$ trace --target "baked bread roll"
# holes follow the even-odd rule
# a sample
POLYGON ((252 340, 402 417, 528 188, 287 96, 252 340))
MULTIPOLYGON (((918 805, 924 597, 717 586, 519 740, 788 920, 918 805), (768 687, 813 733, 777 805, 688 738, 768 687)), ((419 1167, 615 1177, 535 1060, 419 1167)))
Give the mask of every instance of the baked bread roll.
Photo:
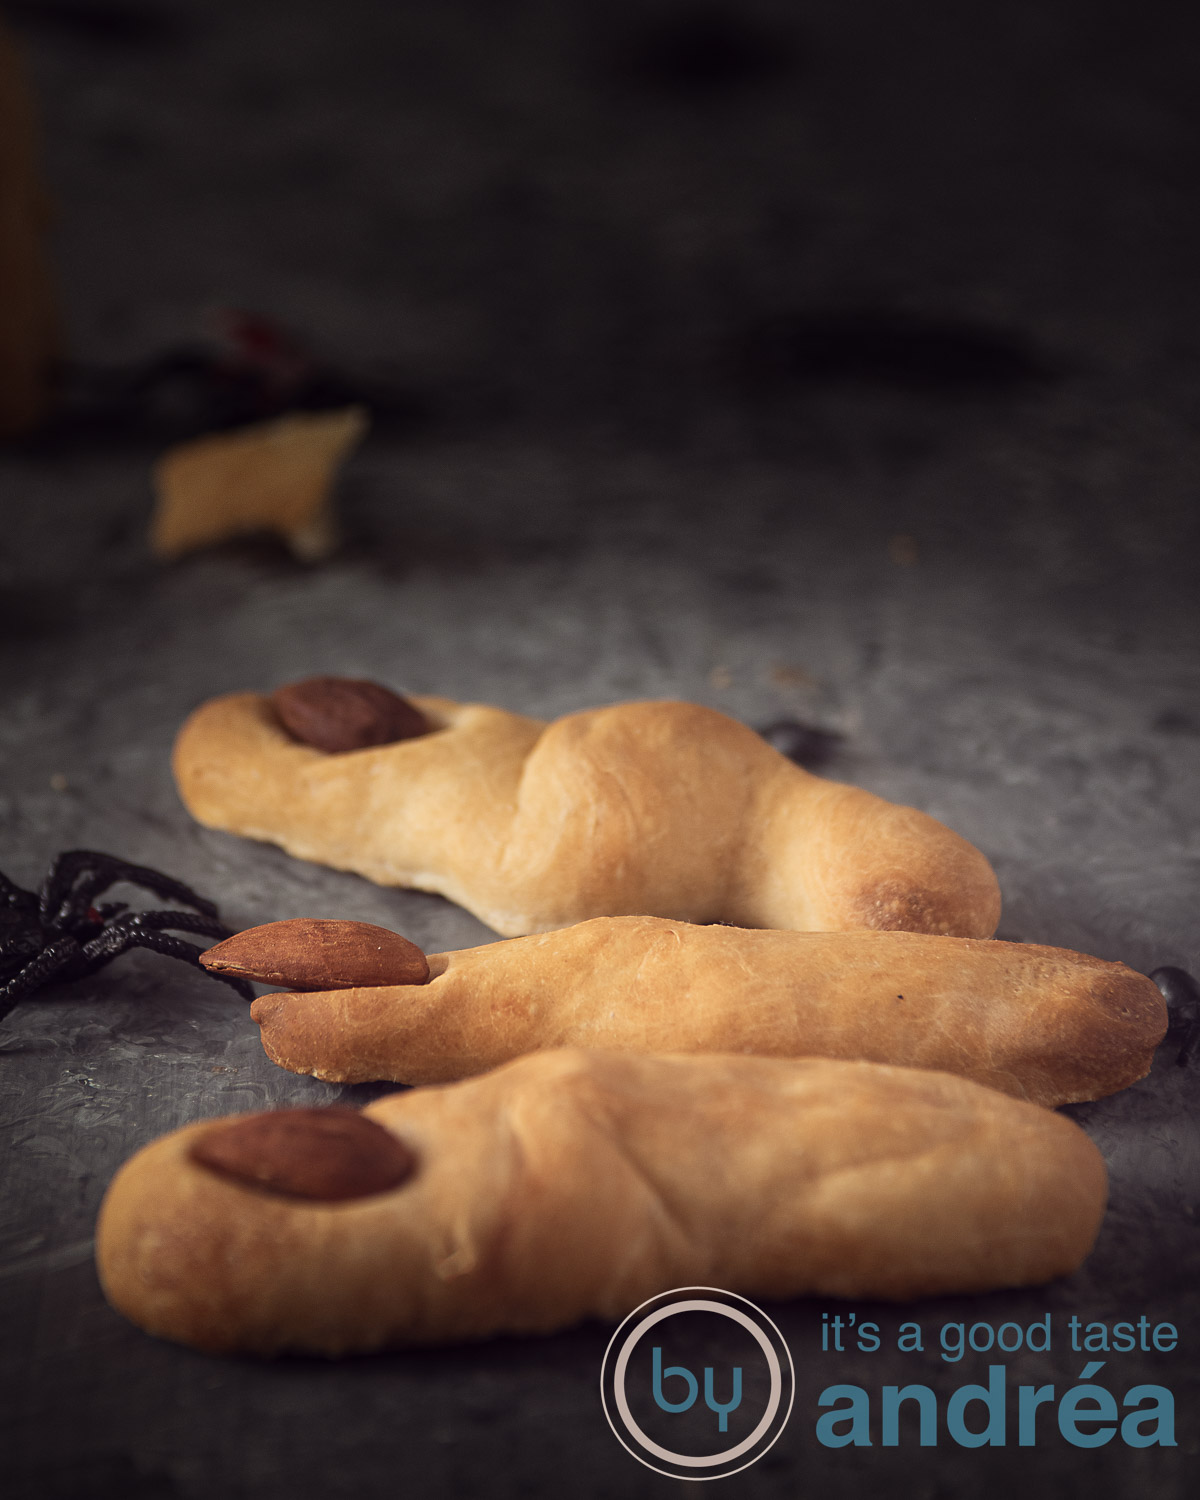
POLYGON ((111 1304, 148 1332, 214 1351, 342 1353, 561 1328, 590 1316, 618 1319, 653 1294, 680 1285, 714 1285, 765 1299, 807 1294, 897 1299, 1031 1285, 1074 1270, 1092 1246, 1106 1202, 1106 1175, 1100 1154, 1068 1119, 946 1074, 823 1060, 615 1055, 569 1050, 537 1054, 465 1083, 392 1095, 369 1106, 345 1158, 359 1198, 339 1195, 338 1154, 314 1170, 325 1136, 288 1112, 191 1125, 151 1144, 118 1171, 102 1206, 97 1233, 99 1275, 111 1304))
MULTIPOLYGON (((782 1057, 823 1056, 946 1070, 1045 1106, 1094 1099, 1126 1087, 1147 1073, 1169 1017, 1155 983, 1118 963, 1042 946, 898 933, 804 933, 696 926, 647 917, 600 918, 558 931, 429 957, 429 982, 332 988, 328 979, 317 992, 264 994, 251 1007, 269 1057, 285 1068, 332 1081, 445 1082, 482 1072, 539 1048, 574 1046, 630 1052, 733 1052, 782 1057)), ((220 974, 308 986, 296 937, 300 922, 250 929, 207 950, 200 962, 220 974), (238 961, 253 950, 259 966, 238 961)), ((347 942, 378 930, 356 923, 308 924, 347 932, 347 942)))
POLYGON ((357 872, 381 884, 413 887, 450 897, 504 936, 545 931, 602 915, 649 914, 699 923, 722 921, 745 927, 830 931, 868 928, 989 937, 999 920, 1000 896, 994 873, 980 852, 933 818, 858 789, 821 779, 795 766, 747 727, 711 709, 681 702, 641 702, 573 714, 549 724, 491 707, 414 697, 433 732, 394 743, 330 755, 292 738, 268 698, 245 693, 209 701, 193 714, 178 736, 173 763, 180 794, 193 816, 208 826, 276 843, 295 856, 357 872))

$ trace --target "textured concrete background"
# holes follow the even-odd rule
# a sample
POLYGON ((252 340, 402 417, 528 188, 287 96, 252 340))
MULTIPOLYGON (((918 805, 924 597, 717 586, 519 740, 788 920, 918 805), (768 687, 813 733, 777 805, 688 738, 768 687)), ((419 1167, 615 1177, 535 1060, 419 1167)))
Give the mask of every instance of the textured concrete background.
MULTIPOLYGON (((193 826, 175 798, 166 757, 181 717, 205 695, 329 670, 546 715, 641 695, 692 697, 757 725, 793 715, 843 735, 829 772, 943 817, 990 854, 1005 890, 1002 935, 1075 947, 1133 964, 1200 966, 1197 598, 1200 354, 1194 17, 1178 4, 810 5, 383 1, 9 0, 42 102, 71 363, 56 429, 0 456, 1 869, 32 885, 57 849, 93 846, 171 871, 217 899, 235 926, 310 913, 395 926, 429 950, 488 940, 486 928, 440 899, 386 891, 193 826), (145 549, 150 464, 165 443, 211 418, 197 389, 150 374, 221 305, 252 307, 294 328, 349 388, 374 392, 377 426, 342 485, 343 550, 313 570, 257 543, 159 568, 145 549)), ((282 1074, 265 1060, 241 1001, 169 961, 141 953, 16 1009, 0 1028, 5 1153, 0 1265, 5 1478, 36 1496, 656 1496, 675 1487, 634 1464, 604 1426, 595 1391, 607 1329, 347 1364, 218 1362, 147 1340, 104 1307, 90 1266, 90 1229, 108 1176, 133 1149, 175 1123, 262 1104, 370 1097, 282 1074)), ((1177 1354, 1112 1357, 1111 1388, 1157 1379, 1177 1391, 1180 1448, 1075 1450, 1051 1432, 1035 1450, 820 1450, 811 1432, 823 1386, 927 1379, 943 1397, 987 1363, 818 1355, 821 1303, 773 1307, 800 1366, 793 1423, 766 1460, 722 1487, 733 1495, 1104 1495, 1182 1498, 1197 1474, 1199 1084, 1165 1049, 1148 1081, 1077 1114, 1110 1159, 1114 1201, 1095 1256, 1075 1279, 1043 1291, 921 1306, 923 1321, 1140 1316, 1179 1324, 1177 1354)), ((1012 1379, 1074 1384, 1082 1363, 1060 1347, 1012 1362, 1012 1379)))

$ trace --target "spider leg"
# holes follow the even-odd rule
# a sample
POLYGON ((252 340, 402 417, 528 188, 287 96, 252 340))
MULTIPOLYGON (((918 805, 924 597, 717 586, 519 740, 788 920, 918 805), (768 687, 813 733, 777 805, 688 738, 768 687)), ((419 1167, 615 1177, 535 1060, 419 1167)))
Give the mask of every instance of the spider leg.
POLYGON ((39 893, 39 911, 44 923, 53 919, 56 925, 63 925, 69 919, 82 915, 90 903, 90 896, 103 887, 98 885, 95 890, 88 893, 89 899, 81 905, 72 898, 72 892, 80 875, 86 870, 94 869, 107 857, 90 851, 75 850, 61 852, 52 862, 39 893))
POLYGON ((66 925, 82 917, 98 894, 119 881, 129 882, 215 919, 218 914, 216 905, 200 896, 185 884, 149 867, 143 867, 101 852, 84 850, 62 852, 54 861, 41 890, 40 909, 43 920, 54 926, 66 925))
MULTIPOLYGON (((199 964, 199 955, 203 950, 165 932, 146 926, 135 925, 138 920, 136 916, 113 925, 83 945, 81 951, 90 971, 99 969, 130 948, 139 947, 185 961, 204 972, 199 964)), ((230 976, 214 974, 211 976, 229 984, 245 999, 254 1000, 254 992, 248 983, 230 976)), ((174 916, 179 914, 149 914, 174 916)))
POLYGON ((18 971, 45 951, 46 944, 31 931, 25 930, 7 938, 0 937, 0 977, 7 971, 14 976, 18 971))
POLYGON ((55 976, 66 978, 76 977, 76 973, 64 972, 78 969, 84 954, 80 946, 73 938, 64 937, 42 951, 19 971, 16 975, 0 988, 0 1018, 4 1017, 24 998, 44 986, 55 976))
POLYGON ((113 925, 128 928, 157 931, 164 930, 186 931, 219 939, 227 938, 234 935, 232 930, 221 923, 207 916, 185 911, 165 910, 128 913, 118 917, 113 925))
POLYGON ((0 873, 0 906, 27 911, 37 910, 37 895, 18 886, 6 876, 0 873))

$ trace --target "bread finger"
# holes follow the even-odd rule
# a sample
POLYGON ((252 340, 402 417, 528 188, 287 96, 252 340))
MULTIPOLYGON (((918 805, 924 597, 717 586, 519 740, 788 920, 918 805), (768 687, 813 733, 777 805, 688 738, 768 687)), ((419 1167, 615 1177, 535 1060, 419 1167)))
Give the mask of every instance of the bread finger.
POLYGON ((376 882, 437 892, 459 903, 504 936, 546 931, 601 915, 650 914, 693 922, 818 931, 871 928, 990 937, 1000 916, 999 889, 985 857, 951 830, 921 812, 818 777, 795 766, 744 725, 699 705, 671 702, 632 703, 570 715, 551 724, 483 706, 415 696, 434 732, 397 743, 330 755, 290 737, 266 697, 244 694, 213 700, 194 712, 178 736, 173 762, 180 793, 193 816, 206 825, 277 843, 295 856, 357 872, 376 882))
POLYGON ((560 1328, 589 1316, 617 1319, 649 1296, 676 1285, 715 1285, 761 1298, 813 1294, 900 1299, 1034 1284, 1075 1269, 1092 1244, 1105 1205, 1106 1175, 1100 1155, 1069 1120, 945 1074, 821 1060, 784 1061, 737 1057, 637 1057, 569 1050, 535 1055, 467 1083, 393 1095, 364 1113, 394 1139, 379 1190, 352 1200, 295 1196, 290 1159, 265 1160, 259 1186, 208 1165, 219 1132, 233 1134, 225 1153, 251 1175, 263 1117, 191 1125, 144 1148, 115 1176, 100 1213, 96 1250, 102 1283, 111 1304, 147 1331, 210 1350, 345 1352, 560 1328))
MULTIPOLYGON (((482 1072, 527 1052, 566 1045, 631 1052, 735 1052, 774 1056, 826 1056, 946 1070, 1048 1106, 1101 1097, 1144 1077, 1167 1026, 1167 1010, 1154 983, 1122 965, 1050 947, 902 933, 799 933, 696 926, 646 917, 600 918, 555 932, 430 957, 429 983, 261 996, 251 1008, 269 1056, 283 1067, 333 1081, 444 1082, 482 1072)), ((271 925, 256 930, 258 948, 270 951, 271 925)), ((231 951, 248 940, 244 933, 220 946, 231 951)))

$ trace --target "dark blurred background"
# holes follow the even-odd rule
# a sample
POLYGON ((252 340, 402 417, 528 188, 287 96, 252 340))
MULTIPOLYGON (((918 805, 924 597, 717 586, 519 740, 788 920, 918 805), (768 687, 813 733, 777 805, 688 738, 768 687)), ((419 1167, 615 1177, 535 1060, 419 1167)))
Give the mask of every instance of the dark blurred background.
MULTIPOLYGON (((437 898, 387 891, 191 825, 169 781, 169 744, 184 714, 206 695, 330 671, 550 715, 626 697, 675 696, 705 701, 760 728, 785 718, 823 733, 828 773, 933 811, 987 851, 1005 889, 1004 936, 1080 948, 1140 967, 1200 964, 1200 657, 1197 653, 1200 459, 1200 11, 1177 0, 929 2, 728 0, 2 0, 39 104, 65 354, 48 423, 0 451, 0 869, 34 885, 58 848, 99 847, 170 871, 216 897, 235 926, 296 915, 344 915, 399 928, 430 950, 487 940, 482 924, 437 898), (371 408, 373 431, 339 483, 342 550, 309 568, 270 542, 232 544, 165 568, 147 550, 151 465, 170 442, 279 411, 355 401, 371 408), (298 375, 274 385, 229 337, 234 315, 253 314, 298 375)), ((12 1142, 0 1241, 15 1482, 42 1496, 475 1495, 665 1493, 606 1433, 594 1397, 606 1330, 329 1367, 222 1364, 149 1342, 106 1311, 90 1270, 90 1227, 108 1175, 143 1140, 198 1115, 339 1096, 269 1066, 245 1014, 151 954, 137 956, 5 1019, 0 1054, 12 1142)), ((791 1429, 766 1461, 726 1485, 733 1495, 1107 1495, 1182 1500, 1196 1466, 1196 1076, 1166 1056, 1146 1084, 1080 1114, 1113 1167, 1113 1205, 1096 1257, 1068 1285, 928 1311, 991 1318, 1158 1313, 1186 1329, 1175 1364, 1140 1363, 1180 1392, 1180 1449, 816 1452, 810 1427, 821 1376, 811 1365, 791 1429)), ((775 1309, 801 1364, 812 1352, 819 1307, 775 1309)), ((855 1373, 849 1357, 831 1379, 919 1378, 904 1363, 855 1373)), ((1037 1378, 1077 1380, 1066 1353, 1037 1378)))
MULTIPOLYGON (((865 388, 955 403, 955 428, 1039 396, 1062 411, 1063 383, 1109 401, 1153 389, 1168 423, 1196 397, 1197 18, 1191 7, 1158 0, 1139 5, 1050 0, 978 5, 689 0, 614 0, 603 6, 535 0, 305 0, 7 0, 8 19, 25 42, 45 117, 48 177, 60 212, 55 243, 72 358, 92 367, 144 360, 194 337, 206 308, 226 303, 275 317, 342 370, 374 374, 409 392, 425 420, 539 429, 552 424, 725 446, 768 439, 829 461, 849 440, 818 407, 826 393, 865 388)), ((929 443, 929 413, 906 407, 871 433, 880 457, 903 468, 929 443)))

